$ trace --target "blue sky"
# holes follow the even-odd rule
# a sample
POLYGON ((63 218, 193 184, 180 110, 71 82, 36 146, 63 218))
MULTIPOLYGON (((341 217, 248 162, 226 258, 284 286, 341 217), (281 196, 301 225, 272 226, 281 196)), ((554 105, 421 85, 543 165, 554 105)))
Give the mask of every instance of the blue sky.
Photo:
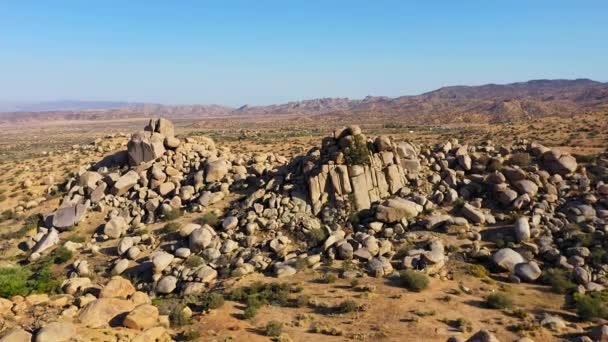
POLYGON ((361 98, 367 95, 397 96, 422 93, 445 85, 502 83, 542 78, 589 78, 608 82, 608 1, 541 0, 469 1, 294 1, 18 1, 0 0, 0 101, 41 101, 65 99, 135 101, 174 104, 266 104, 320 97, 342 97, 361 98))

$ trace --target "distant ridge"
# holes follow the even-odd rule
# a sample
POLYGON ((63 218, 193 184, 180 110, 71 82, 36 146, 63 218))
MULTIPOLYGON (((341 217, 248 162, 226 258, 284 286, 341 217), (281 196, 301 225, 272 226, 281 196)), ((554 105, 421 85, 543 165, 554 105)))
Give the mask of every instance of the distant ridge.
POLYGON ((526 118, 550 116, 569 116, 589 111, 608 110, 608 84, 587 79, 578 79, 572 80, 558 79, 556 80, 536 80, 507 84, 489 84, 477 86, 449 86, 418 95, 393 98, 369 96, 363 99, 333 98, 323 98, 291 102, 265 106, 253 106, 245 105, 237 109, 218 105, 192 105, 170 106, 154 104, 119 102, 71 101, 46 102, 35 104, 23 105, 17 110, 7 113, 0 113, 0 122, 17 122, 41 120, 95 120, 146 117, 152 115, 161 115, 174 119, 200 119, 222 117, 293 115, 313 116, 326 114, 343 115, 379 114, 421 122, 464 122, 468 121, 491 122, 501 122, 521 120, 526 118), (55 108, 43 112, 43 108, 55 108))

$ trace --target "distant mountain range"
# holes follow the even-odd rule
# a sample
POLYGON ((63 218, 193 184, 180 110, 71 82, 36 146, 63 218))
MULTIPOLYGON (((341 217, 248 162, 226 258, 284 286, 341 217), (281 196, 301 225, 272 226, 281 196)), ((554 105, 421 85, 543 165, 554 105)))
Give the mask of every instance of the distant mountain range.
POLYGON ((43 120, 96 120, 145 117, 159 115, 174 119, 201 119, 219 117, 294 115, 313 116, 331 114, 340 116, 369 115, 393 116, 397 118, 406 118, 419 122, 506 122, 546 116, 569 116, 591 111, 608 110, 608 84, 587 79, 574 80, 539 80, 501 85, 493 84, 478 86, 450 86, 419 95, 393 98, 385 97, 368 97, 358 100, 343 98, 325 98, 299 101, 267 106, 244 106, 236 108, 214 105, 194 105, 170 106, 154 104, 115 102, 65 101, 15 105, 6 113, 0 113, 0 122, 18 122, 43 120))

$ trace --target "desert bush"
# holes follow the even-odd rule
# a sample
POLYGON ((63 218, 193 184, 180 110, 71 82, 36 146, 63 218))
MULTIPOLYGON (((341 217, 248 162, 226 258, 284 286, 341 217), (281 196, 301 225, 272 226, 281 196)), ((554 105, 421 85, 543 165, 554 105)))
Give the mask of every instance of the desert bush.
POLYGON ((71 251, 65 247, 61 246, 56 249, 53 254, 53 262, 56 264, 61 264, 66 262, 72 259, 73 255, 72 251, 71 251))
POLYGON ((246 319, 254 317, 259 309, 266 305, 272 305, 287 306, 290 302, 290 294, 301 291, 300 287, 294 286, 287 284, 273 283, 265 284, 261 282, 256 282, 247 287, 241 287, 234 290, 230 293, 228 297, 230 300, 239 302, 246 305, 243 315, 246 319))
POLYGON ((475 277, 480 278, 487 278, 489 275, 489 271, 483 265, 475 264, 470 264, 468 268, 468 273, 475 277))
POLYGON ((333 326, 326 323, 320 322, 316 322, 312 324, 311 330, 315 333, 317 333, 332 336, 339 336, 343 335, 343 331, 333 326))
POLYGON ((419 292, 429 287, 429 278, 425 274, 411 270, 407 270, 400 273, 400 281, 402 285, 410 291, 419 292))
POLYGON ((209 211, 197 219, 196 222, 202 225, 207 224, 213 227, 217 228, 220 224, 220 219, 216 213, 212 211, 209 211))
POLYGON ((307 307, 310 301, 310 297, 306 295, 301 295, 296 298, 296 306, 299 307, 307 307))
POLYGON ((205 310, 210 310, 217 309, 223 306, 225 301, 223 295, 222 295, 218 293, 210 293, 203 295, 198 303, 204 311, 205 310))
POLYGON ((307 258, 298 258, 294 263, 293 265, 296 270, 302 270, 308 267, 308 263, 306 259, 307 258))
POLYGON ((47 293, 51 294, 60 292, 61 279, 54 275, 50 267, 51 262, 47 261, 31 265, 28 267, 23 267, 17 266, 0 268, 0 297, 7 298, 16 295, 20 295, 24 296, 33 293, 47 293))
POLYGON ((76 243, 82 243, 86 241, 86 238, 83 236, 75 232, 71 232, 66 238, 67 241, 70 241, 76 243))
POLYGON ((20 267, 4 267, 0 269, 0 297, 9 298, 15 295, 19 295, 23 296, 29 294, 30 290, 28 286, 28 280, 31 275, 31 271, 28 269, 20 267))
POLYGON ((357 311, 360 307, 357 303, 351 300, 346 300, 342 302, 336 307, 335 308, 335 313, 343 314, 352 312, 357 311))
POLYGON ((577 315, 584 320, 588 320, 600 318, 603 319, 608 319, 608 291, 602 291, 600 292, 591 292, 587 294, 579 293, 574 294, 574 298, 577 315))
POLYGON ((488 295, 485 300, 486 306, 490 308, 497 309, 505 309, 509 308, 513 306, 513 302, 511 296, 505 293, 495 293, 488 295))
POLYGON ((168 234, 173 234, 178 232, 182 225, 176 222, 170 222, 166 224, 165 225, 163 228, 165 233, 168 234))
POLYGON ((168 212, 163 216, 162 220, 165 221, 172 221, 177 219, 183 215, 183 214, 182 210, 178 209, 172 209, 172 210, 168 212))
POLYGON ((337 276, 332 273, 326 273, 323 277, 323 282, 329 284, 335 283, 337 279, 337 276))
POLYGON ((186 325, 190 322, 190 318, 189 316, 185 314, 184 310, 186 307, 186 305, 179 303, 175 303, 170 312, 169 313, 169 320, 171 325, 175 327, 186 325))
POLYGON ((310 245, 314 246, 318 245, 324 241, 325 241, 328 236, 327 232, 322 228, 314 228, 316 229, 311 229, 307 231, 306 232, 306 236, 307 240, 310 244, 310 245))
POLYGON ((274 320, 268 322, 264 330, 266 335, 272 337, 276 337, 278 336, 282 333, 283 325, 281 322, 275 321, 274 320))
POLYGON ((567 271, 559 268, 551 268, 544 270, 541 276, 541 280, 545 285, 550 285, 553 292, 560 294, 564 294, 575 288, 576 286, 569 278, 567 271))
POLYGON ((465 318, 460 318, 455 321, 455 325, 458 330, 464 333, 470 333, 473 329, 472 322, 469 320, 465 318))
POLYGON ((368 165, 370 161, 370 154, 366 143, 360 135, 356 135, 353 142, 352 146, 345 148, 344 153, 345 161, 347 165, 368 165))
POLYGON ((250 319, 256 316, 259 309, 258 307, 248 307, 250 306, 246 307, 243 313, 243 317, 246 319, 250 319))

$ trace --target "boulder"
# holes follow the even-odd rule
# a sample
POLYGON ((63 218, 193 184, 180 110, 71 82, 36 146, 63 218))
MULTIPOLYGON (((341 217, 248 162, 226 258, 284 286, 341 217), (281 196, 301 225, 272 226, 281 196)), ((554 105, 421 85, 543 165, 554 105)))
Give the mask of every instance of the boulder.
POLYGON ((32 334, 26 331, 20 327, 17 326, 10 329, 6 330, 0 334, 0 342, 30 342, 32 339, 32 334))
POLYGON ((492 333, 487 330, 483 329, 472 335, 468 340, 467 338, 466 342, 500 342, 492 333))
POLYGON ((486 219, 485 216, 482 211, 466 202, 462 207, 461 210, 463 216, 472 222, 476 224, 481 224, 485 223, 486 219))
POLYGON ((212 162, 207 163, 205 170, 205 182, 216 182, 221 180, 228 172, 228 163, 223 159, 219 159, 212 162))
POLYGON ((528 217, 523 216, 516 219, 514 227, 514 234, 515 232, 516 241, 521 242, 525 242, 529 240, 531 235, 530 230, 530 226, 528 221, 528 217))
POLYGON ((170 120, 163 118, 156 119, 150 119, 150 120, 147 126, 145 126, 144 131, 158 133, 166 137, 174 137, 174 126, 170 120))
POLYGON ((92 328, 100 328, 109 325, 117 325, 122 323, 123 316, 134 309, 135 305, 133 302, 126 300, 115 298, 100 298, 89 303, 80 311, 79 318, 80 322, 86 326, 92 328))
POLYGON ((154 306, 150 304, 143 304, 138 306, 132 311, 128 313, 123 322, 123 326, 131 329, 140 330, 144 330, 152 327, 156 324, 158 319, 159 313, 158 309, 154 306))
POLYGON ((162 134, 154 132, 145 131, 143 132, 138 132, 133 134, 127 145, 128 157, 129 164, 132 166, 136 166, 143 162, 155 160, 161 157, 165 152, 164 142, 165 138, 162 134))
POLYGON ((80 222, 86 212, 86 206, 83 204, 76 204, 63 207, 56 210, 53 216, 52 225, 60 231, 64 231, 69 229, 75 225, 80 222))
POLYGON ((532 262, 526 262, 520 263, 515 265, 514 270, 515 275, 524 281, 531 282, 535 281, 537 279, 541 276, 542 272, 540 268, 536 262, 530 261, 532 262))
POLYGON ((178 280, 176 277, 172 276, 165 276, 159 280, 156 286, 156 292, 162 294, 167 294, 172 292, 176 289, 178 280))
POLYGON ((114 184, 112 188, 112 194, 119 196, 124 194, 137 184, 140 178, 139 174, 135 170, 130 170, 119 178, 114 184))
POLYGON ((121 216, 117 216, 110 219, 104 226, 104 234, 111 238, 118 238, 126 232, 128 225, 125 219, 121 216))
POLYGON ((543 153, 542 157, 543 163, 543 167, 551 173, 562 175, 566 175, 572 173, 576 170, 578 166, 575 158, 568 154, 555 150, 550 150, 543 153))
POLYGON ((73 341, 74 338, 77 337, 77 333, 75 325, 71 323, 65 322, 54 322, 46 325, 40 329, 36 335, 35 342, 66 342, 73 341))
POLYGON ((99 298, 127 298, 137 291, 130 281, 120 276, 113 276, 106 286, 100 290, 99 298))
POLYGON ((516 264, 522 263, 526 261, 522 255, 513 250, 509 248, 504 248, 497 251, 492 257, 493 262, 498 266, 504 270, 513 271, 516 264))
POLYGON ((86 171, 79 177, 78 182, 79 185, 84 188, 89 188, 87 189, 93 190, 97 188, 97 186, 98 182, 102 180, 103 176, 97 172, 93 171, 86 171))
POLYGON ((525 179, 514 182, 515 187, 520 193, 527 194, 530 196, 535 196, 538 192, 538 186, 532 181, 525 179))
POLYGON ((403 219, 407 219, 415 217, 423 210, 422 206, 414 202, 407 200, 399 198, 395 198, 386 200, 378 206, 376 213, 376 219, 387 223, 394 223, 399 221, 403 219))
POLYGON ((36 244, 32 249, 32 253, 36 253, 40 254, 51 248, 60 242, 58 230, 51 228, 36 244))

